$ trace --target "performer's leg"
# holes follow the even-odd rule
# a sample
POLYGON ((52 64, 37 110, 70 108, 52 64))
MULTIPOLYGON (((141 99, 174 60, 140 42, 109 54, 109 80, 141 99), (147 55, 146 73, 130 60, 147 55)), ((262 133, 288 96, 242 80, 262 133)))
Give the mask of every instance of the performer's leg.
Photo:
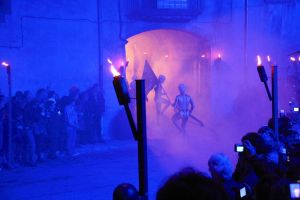
POLYGON ((182 118, 181 128, 183 133, 187 132, 186 131, 186 125, 188 121, 188 119, 189 118, 186 117, 182 118))
POLYGON ((172 121, 176 128, 180 131, 182 131, 181 127, 179 126, 177 122, 179 122, 177 121, 181 119, 181 118, 179 113, 175 113, 172 118, 172 121))
POLYGON ((157 124, 161 123, 160 122, 161 112, 162 114, 161 107, 161 103, 158 101, 156 101, 156 114, 157 124))
POLYGON ((166 99, 162 98, 161 101, 164 106, 163 107, 161 111, 162 115, 166 110, 171 104, 170 101, 169 101, 166 99))

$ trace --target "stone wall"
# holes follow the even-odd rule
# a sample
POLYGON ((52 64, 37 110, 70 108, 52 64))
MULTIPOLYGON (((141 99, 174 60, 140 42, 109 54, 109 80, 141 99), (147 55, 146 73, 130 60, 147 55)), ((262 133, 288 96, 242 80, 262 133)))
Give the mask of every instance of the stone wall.
MULTIPOLYGON (((266 3, 262 0, 249 1, 248 14, 247 67, 244 63, 244 1, 238 0, 202 0, 202 12, 195 18, 187 22, 169 22, 147 21, 129 18, 127 14, 129 10, 128 1, 121 0, 121 5, 119 10, 118 0, 92 0, 88 1, 80 0, 67 1, 31 0, 21 1, 11 0, 11 14, 5 16, 5 21, 0 23, 0 59, 9 61, 12 65, 13 81, 13 91, 28 89, 34 91, 40 87, 50 87, 65 95, 70 86, 76 85, 83 89, 100 80, 103 85, 106 104, 106 111, 103 119, 104 137, 109 138, 114 137, 110 130, 113 126, 117 134, 125 129, 129 131, 127 122, 119 116, 124 116, 122 108, 118 105, 112 85, 112 79, 106 59, 111 57, 117 66, 125 52, 124 40, 146 31, 160 29, 172 29, 184 31, 206 39, 211 47, 211 62, 212 72, 216 55, 221 52, 224 66, 229 66, 225 80, 229 81, 231 89, 227 96, 225 112, 230 112, 237 97, 241 92, 241 85, 246 85, 257 88, 258 93, 264 94, 264 89, 260 84, 255 69, 255 57, 258 53, 264 56, 269 54, 283 67, 288 65, 288 53, 298 50, 300 41, 299 34, 300 5, 299 1, 291 0, 283 4, 266 3), (100 29, 98 29, 97 1, 99 5, 99 19, 100 29), (115 123, 120 124, 120 126, 111 125, 115 123), (97 61, 100 55, 101 61, 97 61), (101 48, 97 49, 99 43, 101 48)), ((0 89, 6 93, 6 78, 4 70, 0 70, 0 89)), ((219 97, 217 92, 212 92, 212 108, 219 97)), ((213 91, 217 91, 218 86, 212 83, 213 91)))

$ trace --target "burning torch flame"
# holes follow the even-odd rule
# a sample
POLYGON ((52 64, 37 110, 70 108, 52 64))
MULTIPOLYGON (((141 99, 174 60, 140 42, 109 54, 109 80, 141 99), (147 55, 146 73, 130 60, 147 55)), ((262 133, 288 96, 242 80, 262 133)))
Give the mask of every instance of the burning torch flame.
POLYGON ((10 65, 8 63, 4 62, 2 62, 1 65, 5 67, 8 67, 10 65))
POLYGON ((269 55, 267 57, 268 62, 270 63, 271 61, 271 59, 269 55))
POLYGON ((119 76, 120 76, 120 74, 115 68, 112 64, 110 69, 114 77, 119 76))
POLYGON ((112 65, 112 61, 108 58, 107 60, 110 65, 112 65))
POLYGON ((108 63, 110 64, 110 68, 111 72, 113 75, 113 77, 120 76, 120 73, 118 71, 113 65, 112 61, 109 59, 107 59, 108 63))
POLYGON ((262 64, 261 59, 259 55, 257 55, 257 66, 261 66, 262 64))
POLYGON ((221 59, 221 55, 222 54, 218 53, 218 59, 221 59))
POLYGON ((290 60, 294 62, 296 61, 295 57, 290 57, 290 60))

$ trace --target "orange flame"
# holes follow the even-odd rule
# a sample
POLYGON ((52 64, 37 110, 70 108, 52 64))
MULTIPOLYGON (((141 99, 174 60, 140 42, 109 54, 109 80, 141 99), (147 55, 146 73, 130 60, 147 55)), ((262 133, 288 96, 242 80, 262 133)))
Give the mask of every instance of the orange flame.
POLYGON ((261 59, 259 55, 257 55, 257 66, 262 66, 262 64, 261 59))
POLYGON ((110 65, 110 70, 113 75, 113 77, 120 76, 120 73, 118 71, 113 65, 112 61, 109 59, 107 59, 107 60, 110 65))
POLYGON ((113 77, 120 76, 120 74, 115 68, 112 64, 110 68, 110 69, 113 75, 113 77))
POLYGON ((107 60, 110 65, 112 65, 112 61, 108 58, 107 60))
POLYGON ((10 65, 6 62, 2 62, 1 65, 5 67, 8 67, 10 65))
POLYGON ((290 60, 294 62, 296 61, 295 57, 291 56, 293 57, 290 57, 290 60))

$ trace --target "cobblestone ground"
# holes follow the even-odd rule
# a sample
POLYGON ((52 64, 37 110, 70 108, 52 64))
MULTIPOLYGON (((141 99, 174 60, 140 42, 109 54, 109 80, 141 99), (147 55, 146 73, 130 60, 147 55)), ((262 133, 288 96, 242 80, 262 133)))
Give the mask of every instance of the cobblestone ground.
MULTIPOLYGON (((67 200, 71 199, 80 200, 111 200, 113 189, 120 183, 128 182, 133 184, 138 188, 138 173, 137 144, 132 140, 126 141, 106 141, 100 144, 83 146, 77 150, 78 155, 71 158, 64 157, 54 160, 48 160, 43 163, 39 163, 37 167, 20 167, 11 171, 4 170, 0 171, 0 200, 67 200)), ((192 166, 203 172, 208 173, 207 162, 210 156, 214 153, 222 152, 228 155, 234 166, 237 156, 233 149, 234 144, 240 141, 241 136, 238 131, 228 129, 228 127, 224 127, 225 132, 216 132, 208 126, 200 129, 196 127, 187 134, 181 134, 177 132, 167 130, 159 132, 159 130, 154 129, 149 131, 148 144, 149 194, 150 200, 154 200, 156 191, 166 178, 183 167, 192 166)))
MULTIPOLYGON (((117 185, 123 182, 128 182, 138 186, 137 155, 137 150, 136 143, 132 141, 113 141, 100 144, 81 147, 78 151, 78 155, 69 159, 65 157, 54 160, 49 160, 34 167, 20 167, 9 171, 5 170, 0 171, 0 200, 6 200, 67 200, 72 199, 97 200, 108 200, 112 199, 112 191, 117 185)), ((149 183, 150 199, 154 199, 156 190, 163 179, 164 175, 155 160, 151 152, 149 152, 149 183)))

